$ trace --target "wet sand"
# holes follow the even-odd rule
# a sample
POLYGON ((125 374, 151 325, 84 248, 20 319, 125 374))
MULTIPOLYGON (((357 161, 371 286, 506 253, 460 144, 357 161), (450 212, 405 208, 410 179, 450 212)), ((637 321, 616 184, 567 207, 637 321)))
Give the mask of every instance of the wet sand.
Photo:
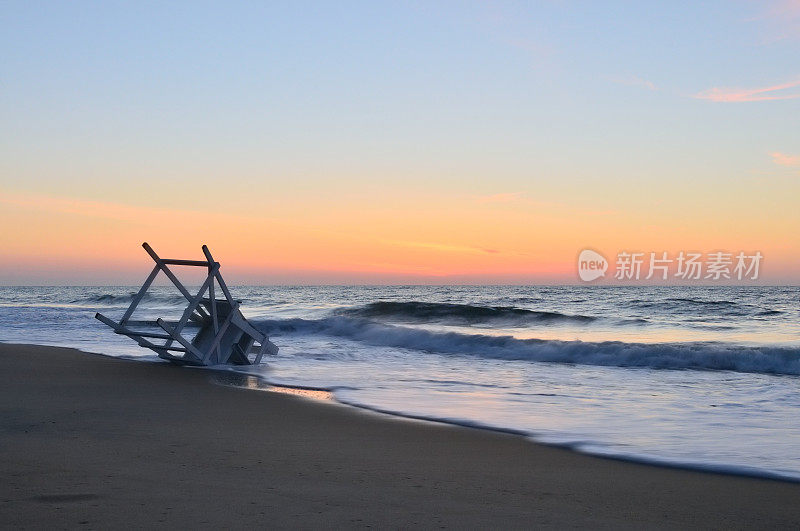
POLYGON ((256 391, 211 384, 209 371, 119 360, 59 348, 0 344, 0 521, 4 527, 111 528, 150 527, 271 527, 294 528, 344 527, 619 528, 738 528, 797 527, 800 523, 800 484, 665 468, 592 457, 529 442, 521 437, 440 424, 404 420, 280 393, 256 391))

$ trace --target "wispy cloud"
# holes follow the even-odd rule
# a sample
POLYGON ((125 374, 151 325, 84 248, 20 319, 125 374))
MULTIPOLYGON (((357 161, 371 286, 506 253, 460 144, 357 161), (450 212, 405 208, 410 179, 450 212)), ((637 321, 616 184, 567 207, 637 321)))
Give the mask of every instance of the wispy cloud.
POLYGON ((766 21, 767 25, 768 34, 765 39, 765 43, 769 43, 782 40, 800 38, 800 0, 776 0, 778 1, 767 2, 766 7, 760 14, 752 19, 756 21, 766 21))
POLYGON ((774 163, 779 165, 786 166, 800 166, 800 156, 793 156, 778 152, 773 152, 769 154, 772 158, 774 163))
POLYGON ((631 76, 627 77, 613 77, 608 79, 614 83, 629 86, 644 88, 648 90, 654 91, 658 90, 657 86, 652 82, 637 76, 631 76))
POLYGON ((740 88, 723 88, 715 87, 698 93, 693 96, 694 98, 707 100, 717 102, 746 102, 795 99, 800 97, 800 79, 766 87, 748 89, 740 88))

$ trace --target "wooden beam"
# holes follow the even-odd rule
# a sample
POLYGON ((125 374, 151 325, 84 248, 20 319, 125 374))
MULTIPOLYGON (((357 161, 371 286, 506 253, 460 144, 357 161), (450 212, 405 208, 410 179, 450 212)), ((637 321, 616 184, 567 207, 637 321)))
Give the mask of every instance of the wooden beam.
POLYGON ((141 346, 155 350, 157 348, 165 348, 162 346, 156 345, 151 342, 146 340, 123 325, 115 322, 99 313, 96 313, 95 318, 99 320, 113 329, 118 333, 129 337, 137 342, 141 346))
MULTIPOLYGON (((207 319, 198 313, 192 313, 189 318, 190 320, 198 325, 203 326, 205 323, 205 319, 207 319)), ((199 306, 194 310, 196 311, 200 308, 199 306)), ((185 323, 188 325, 189 323, 190 322, 185 323)))
POLYGON ((211 317, 210 316, 201 305, 196 306, 196 310, 202 319, 208 319, 211 317))
POLYGON ((169 351, 186 352, 186 349, 182 347, 166 347, 156 346, 151 348, 156 351, 169 351))
MULTIPOLYGON (((175 329, 179 337, 184 326, 198 305, 204 294, 208 288, 210 283, 213 282, 213 276, 209 274, 195 297, 190 298, 189 303, 175 329)), ((217 271, 219 266, 212 266, 212 271, 217 271)), ((171 345, 171 341, 167 341, 167 346, 171 345)), ((200 356, 201 360, 204 356, 200 356)), ((161 321, 160 318, 157 322, 161 321)))
POLYGON ((204 356, 198 349, 182 336, 178 332, 163 321, 163 319, 158 319, 157 322, 175 341, 177 341, 186 348, 186 355, 193 355, 197 361, 203 361, 204 356))
POLYGON ((235 355, 247 365, 251 364, 247 355, 244 351, 238 344, 234 344, 232 348, 231 357, 235 355))
POLYGON ((179 280, 164 263, 164 262, 145 241, 142 246, 169 279, 184 296, 187 300, 191 301, 192 296, 179 280))
POLYGON ((151 272, 140 289, 134 297, 130 305, 123 316, 120 320, 120 324, 124 325, 133 314, 137 306, 155 279, 160 269, 157 263, 151 272))
POLYGON ((165 340, 170 339, 170 336, 163 334, 147 332, 144 331, 132 330, 129 332, 114 331, 118 334, 129 335, 135 335, 139 337, 158 339, 163 339, 165 340))
POLYGON ((244 332, 255 339, 260 341, 266 339, 266 335, 256 329, 242 316, 240 312, 236 312, 236 314, 233 319, 233 323, 244 332))
POLYGON ((216 335, 207 355, 210 357, 210 352, 217 348, 218 353, 218 363, 222 364, 226 363, 230 355, 228 352, 223 358, 221 350, 219 347, 221 340, 232 321, 234 313, 238 310, 238 303, 235 303, 216 335))
MULTIPOLYGON (((217 281, 225 296, 229 304, 233 307, 234 301, 220 273, 219 272, 219 268, 217 268, 217 272, 215 274, 217 281)), ((210 251, 206 245, 202 245, 202 250, 204 254, 209 262, 214 262, 213 256, 211 255, 210 251)))
MULTIPOLYGON (((219 326, 215 290, 215 283, 212 279, 209 289, 210 306, 211 320, 213 324, 215 339, 219 332, 219 326)), ((210 350, 206 354, 207 359, 211 357, 214 349, 209 349, 210 350)), ((208 275, 212 275, 211 267, 209 267, 208 275)), ((219 359, 219 349, 217 346, 217 359, 219 359)))
POLYGON ((194 260, 170 259, 160 259, 161 262, 168 265, 189 266, 210 267, 210 263, 206 261, 194 260))
MULTIPOLYGON (((156 320, 151 321, 135 320, 130 320, 125 324, 128 326, 147 326, 158 327, 156 320)), ((187 322, 184 328, 191 327, 199 327, 202 323, 191 322, 187 322)), ((178 321, 169 320, 165 320, 168 324, 175 325, 178 321)))
POLYGON ((261 345, 254 364, 259 364, 265 354, 275 355, 279 351, 278 347, 267 338, 266 338, 260 342, 261 345))

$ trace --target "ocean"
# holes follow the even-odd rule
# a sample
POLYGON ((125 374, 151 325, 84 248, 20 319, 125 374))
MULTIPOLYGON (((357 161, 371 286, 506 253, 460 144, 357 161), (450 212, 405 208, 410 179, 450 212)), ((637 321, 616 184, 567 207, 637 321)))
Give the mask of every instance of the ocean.
MULTIPOLYGON (((519 433, 536 441, 565 446, 581 452, 665 465, 800 480, 800 287, 422 286, 271 286, 230 288, 246 316, 281 349, 258 367, 236 368, 273 384, 328 389, 339 402, 392 414, 519 433)), ((154 353, 115 333, 93 318, 96 310, 117 319, 127 307, 137 287, 1 287, 0 292, 0 341, 62 346, 149 362, 160 362, 154 353)), ((156 287, 144 301, 142 317, 170 317, 181 311, 184 299, 168 287, 156 287)))

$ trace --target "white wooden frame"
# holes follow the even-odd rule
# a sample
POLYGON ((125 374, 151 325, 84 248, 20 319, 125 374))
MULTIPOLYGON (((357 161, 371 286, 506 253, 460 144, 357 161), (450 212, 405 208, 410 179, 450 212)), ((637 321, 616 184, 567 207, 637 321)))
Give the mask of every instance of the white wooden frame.
POLYGON ((214 260, 206 245, 201 246, 206 260, 161 259, 145 241, 142 246, 155 262, 155 266, 133 299, 129 307, 118 322, 97 313, 96 318, 113 329, 115 333, 127 336, 134 340, 141 346, 155 351, 159 357, 179 364, 202 365, 260 363, 264 354, 276 354, 278 349, 267 336, 250 325, 239 310, 240 302, 234 300, 219 271, 221 265, 214 260), (178 322, 169 322, 160 318, 153 321, 135 321, 130 319, 159 273, 163 273, 189 302, 178 322), (168 266, 207 267, 207 277, 196 294, 191 294, 168 266), (182 333, 189 326, 200 328, 192 340, 187 340, 182 333), (215 284, 219 286, 225 298, 217 299, 215 284), (252 361, 248 355, 252 352, 256 354, 252 361), (156 326, 162 330, 152 331, 156 326), (152 330, 141 330, 148 326, 152 330), (162 340, 160 344, 152 340, 162 340), (172 346, 175 342, 181 346, 172 346))

